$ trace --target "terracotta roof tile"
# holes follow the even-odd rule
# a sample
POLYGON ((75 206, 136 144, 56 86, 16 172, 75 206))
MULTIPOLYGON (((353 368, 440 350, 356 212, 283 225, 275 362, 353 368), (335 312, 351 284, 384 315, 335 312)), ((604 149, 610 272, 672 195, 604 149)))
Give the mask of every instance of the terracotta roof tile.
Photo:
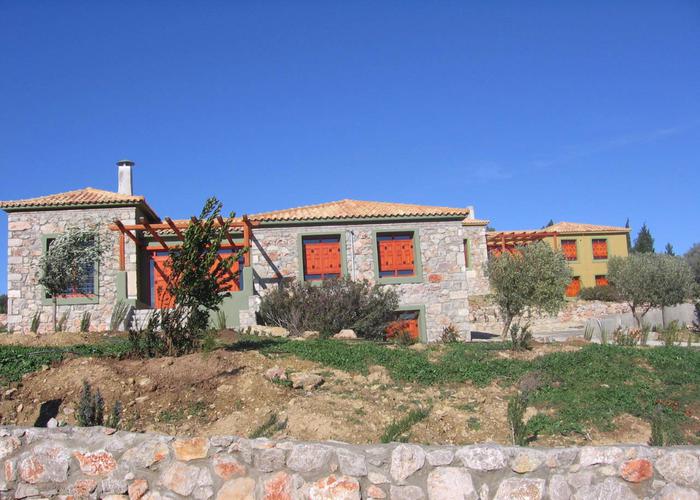
POLYGON ((469 213, 469 208, 455 208, 384 202, 361 201, 345 199, 338 201, 249 215, 250 220, 265 221, 289 221, 333 219, 370 218, 425 216, 446 216, 467 217, 469 213))
POLYGON ((50 195, 20 200, 6 201, 0 201, 0 209, 13 210, 29 209, 43 207, 66 207, 64 208, 101 205, 112 205, 116 206, 133 205, 144 205, 155 217, 155 213, 148 206, 143 196, 129 195, 121 194, 109 191, 88 187, 86 188, 50 195))
POLYGON ((582 223, 566 222, 559 222, 542 229, 546 231, 562 233, 588 233, 611 232, 630 232, 629 228, 613 226, 599 225, 582 223))

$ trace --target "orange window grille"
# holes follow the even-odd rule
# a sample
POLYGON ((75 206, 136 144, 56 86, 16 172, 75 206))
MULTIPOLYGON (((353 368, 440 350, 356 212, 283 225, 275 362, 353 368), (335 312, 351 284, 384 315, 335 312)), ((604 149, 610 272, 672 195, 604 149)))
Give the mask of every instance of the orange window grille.
POLYGON ((595 278, 595 282, 596 286, 608 286, 609 282, 606 276, 604 275, 596 275, 595 278))
POLYGON ((304 262, 304 279, 312 281, 340 277, 342 267, 341 262, 340 237, 329 237, 327 238, 306 238, 303 240, 304 262))
POLYGON ((571 281, 566 290, 566 297, 576 297, 579 293, 581 288, 580 277, 573 277, 571 281))
POLYGON ((577 249, 576 240, 561 240, 561 246, 564 256, 567 261, 577 261, 577 249))
POLYGON ((592 243, 593 253, 593 259, 608 259, 608 251, 607 240, 603 239, 594 239, 592 243))
POLYGON ((392 234, 390 235, 379 235, 377 238, 379 266, 379 273, 380 277, 391 277, 410 276, 415 275, 413 236, 412 234, 392 234))

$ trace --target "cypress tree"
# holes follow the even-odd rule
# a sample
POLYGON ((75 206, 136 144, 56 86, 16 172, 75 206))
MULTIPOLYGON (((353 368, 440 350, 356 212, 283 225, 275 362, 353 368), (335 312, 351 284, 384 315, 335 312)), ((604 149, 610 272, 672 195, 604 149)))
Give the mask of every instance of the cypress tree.
POLYGON ((634 243, 633 252, 638 253, 655 253, 654 246, 654 239, 652 235, 645 222, 640 230, 634 243))

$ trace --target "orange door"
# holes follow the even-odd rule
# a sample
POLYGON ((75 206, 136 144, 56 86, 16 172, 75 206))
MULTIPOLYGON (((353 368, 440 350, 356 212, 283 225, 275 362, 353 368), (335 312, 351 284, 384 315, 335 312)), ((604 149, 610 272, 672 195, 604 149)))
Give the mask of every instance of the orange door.
POLYGON ((171 269, 169 263, 170 258, 169 255, 153 255, 152 258, 154 270, 153 276, 154 290, 154 307, 160 309, 174 307, 174 298, 168 291, 168 284, 170 280, 171 269))

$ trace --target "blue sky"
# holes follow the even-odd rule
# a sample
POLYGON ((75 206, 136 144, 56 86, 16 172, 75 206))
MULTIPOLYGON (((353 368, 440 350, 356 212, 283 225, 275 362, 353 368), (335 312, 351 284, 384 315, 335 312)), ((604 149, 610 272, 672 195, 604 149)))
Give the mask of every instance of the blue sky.
MULTIPOLYGON (((483 2, 340 1, 196 2, 159 1, 75 2, 0 0, 0 200, 23 198, 90 186, 116 190, 116 160, 127 157, 135 161, 135 187, 162 216, 185 217, 198 212, 205 198, 213 194, 239 214, 349 198, 457 206, 475 205, 478 217, 489 218, 497 229, 540 227, 550 219, 622 225, 628 216, 635 231, 646 221, 660 249, 669 241, 681 252, 700 239, 700 5, 697 1, 483 2)), ((0 292, 6 289, 6 216, 0 216, 0 292)))

